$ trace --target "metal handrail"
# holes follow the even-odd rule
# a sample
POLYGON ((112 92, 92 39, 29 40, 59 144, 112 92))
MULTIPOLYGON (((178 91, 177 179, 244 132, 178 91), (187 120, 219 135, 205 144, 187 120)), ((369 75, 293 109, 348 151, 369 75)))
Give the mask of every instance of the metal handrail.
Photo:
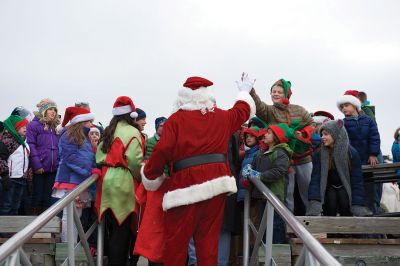
POLYGON ((13 253, 28 240, 54 217, 63 210, 66 206, 72 202, 83 192, 98 179, 98 175, 92 175, 84 181, 67 195, 58 201, 41 214, 29 224, 24 228, 13 236, 3 244, 0 247, 0 263, 13 253))
POLYGON ((287 208, 271 191, 262 181, 256 178, 250 177, 250 180, 260 192, 264 195, 268 202, 272 205, 275 210, 281 217, 285 222, 285 223, 291 227, 293 231, 303 242, 303 243, 318 262, 323 265, 336 266, 342 265, 311 235, 311 234, 296 218, 287 208))

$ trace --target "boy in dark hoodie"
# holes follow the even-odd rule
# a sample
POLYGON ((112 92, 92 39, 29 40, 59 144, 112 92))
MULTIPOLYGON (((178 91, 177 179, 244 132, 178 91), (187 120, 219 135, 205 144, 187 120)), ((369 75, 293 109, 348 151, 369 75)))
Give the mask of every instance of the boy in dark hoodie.
POLYGON ((26 130, 26 125, 28 124, 28 120, 16 115, 10 115, 4 122, 4 130, 0 142, 0 172, 3 189, 0 202, 0 215, 17 215, 18 213, 24 190, 28 178, 32 178, 32 172, 29 166, 29 158, 30 150, 28 145, 25 140, 26 130))
MULTIPOLYGON (((290 165, 293 152, 288 144, 293 137, 294 133, 292 129, 289 128, 287 124, 274 124, 269 126, 267 130, 262 131, 261 135, 264 143, 268 145, 269 149, 263 153, 259 153, 255 158, 252 165, 246 165, 242 172, 244 179, 248 182, 249 177, 258 178, 284 203, 285 197, 285 180, 289 172, 290 165)), ((273 244, 286 243, 286 235, 284 223, 280 216, 275 212, 274 219, 274 223, 273 244)))

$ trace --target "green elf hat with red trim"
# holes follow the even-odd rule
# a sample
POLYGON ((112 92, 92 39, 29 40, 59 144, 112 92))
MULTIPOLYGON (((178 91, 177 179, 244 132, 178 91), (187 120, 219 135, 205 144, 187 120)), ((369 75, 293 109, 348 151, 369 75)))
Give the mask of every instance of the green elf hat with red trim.
POLYGON ((284 79, 281 79, 277 81, 272 85, 271 90, 272 92, 272 88, 275 86, 278 86, 283 88, 285 97, 282 102, 284 104, 289 104, 290 102, 289 100, 292 94, 291 86, 291 82, 284 79))
POLYGON ((280 143, 289 143, 293 137, 294 135, 294 131, 288 125, 283 123, 278 123, 280 124, 273 124, 268 127, 268 129, 271 129, 276 137, 277 137, 280 143))

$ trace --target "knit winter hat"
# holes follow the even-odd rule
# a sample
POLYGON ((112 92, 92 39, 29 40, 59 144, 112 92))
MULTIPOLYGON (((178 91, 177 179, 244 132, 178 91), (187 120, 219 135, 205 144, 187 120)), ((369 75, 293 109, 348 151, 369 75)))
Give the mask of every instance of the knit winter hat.
POLYGON ((358 97, 359 92, 355 90, 349 90, 345 92, 343 96, 340 97, 337 101, 337 106, 340 111, 341 111, 341 105, 347 103, 349 103, 356 107, 357 111, 361 111, 361 102, 358 97))
POLYGON ((14 115, 10 115, 4 122, 4 129, 6 129, 17 141, 17 142, 25 147, 27 145, 26 144, 23 138, 19 135, 17 131, 22 127, 28 124, 28 120, 26 118, 22 118, 21 116, 14 115))
POLYGON ((159 117, 155 119, 155 128, 157 132, 158 127, 168 119, 164 117, 159 117))
POLYGON ((330 113, 325 111, 315 111, 312 118, 315 123, 320 124, 324 123, 325 122, 330 120, 334 120, 334 116, 330 113))
POLYGON ((260 129, 260 128, 256 126, 252 126, 252 127, 244 129, 243 132, 245 135, 248 134, 249 134, 257 138, 261 135, 259 135, 260 129))
POLYGON ((347 132, 344 126, 344 121, 340 119, 338 120, 333 120, 325 122, 320 128, 319 131, 320 135, 324 130, 326 131, 330 134, 335 141, 335 146, 337 143, 341 143, 341 145, 348 145, 349 143, 347 132))
POLYGON ((280 79, 273 84, 271 88, 271 93, 273 87, 276 86, 282 87, 284 91, 285 99, 283 99, 282 103, 284 104, 288 104, 290 103, 289 100, 292 94, 291 86, 291 82, 284 79, 280 79))
POLYGON ((267 127, 267 123, 263 121, 263 120, 256 116, 255 116, 251 118, 248 123, 249 127, 255 126, 259 128, 265 128, 267 127))
POLYGON ((55 108, 56 112, 58 112, 58 109, 56 103, 52 100, 48 98, 42 100, 35 106, 37 106, 39 113, 42 116, 40 117, 45 117, 46 111, 51 108, 55 108))
POLYGON ((280 124, 273 124, 268 127, 268 129, 271 129, 276 137, 277 137, 280 143, 289 143, 291 139, 292 139, 294 135, 294 131, 288 125, 283 123, 278 123, 280 124))
POLYGON ((136 108, 136 111, 138 115, 136 119, 138 120, 146 118, 146 114, 142 109, 138 108, 136 108))

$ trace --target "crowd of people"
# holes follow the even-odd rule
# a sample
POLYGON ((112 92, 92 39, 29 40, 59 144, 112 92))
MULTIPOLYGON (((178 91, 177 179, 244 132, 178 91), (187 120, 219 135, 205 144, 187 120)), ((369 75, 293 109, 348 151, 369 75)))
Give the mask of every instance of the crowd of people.
MULTIPOLYGON (((349 90, 338 97, 337 106, 344 116, 337 119, 327 110, 316 110, 312 113, 301 106, 290 103, 292 83, 282 78, 270 87, 271 104, 267 104, 257 95, 253 80, 245 72, 237 83, 239 91, 235 105, 230 110, 220 110, 216 100, 207 88, 214 84, 202 77, 189 77, 179 91, 173 112, 169 117, 159 117, 154 121, 155 135, 150 137, 145 134, 147 122, 145 110, 136 107, 130 97, 120 95, 110 107, 113 117, 106 127, 94 123, 95 118, 88 103, 78 102, 67 108, 61 121, 57 104, 50 99, 42 99, 33 113, 23 107, 16 107, 1 125, 0 148, 0 215, 39 215, 56 201, 69 193, 91 175, 98 175, 98 181, 74 201, 85 228, 96 219, 106 221, 106 249, 109 265, 136 265, 140 256, 147 258, 150 265, 239 265, 241 234, 243 230, 243 203, 246 190, 251 194, 251 220, 258 226, 266 203, 262 194, 251 185, 250 178, 260 179, 295 215, 356 216, 369 216, 386 211, 381 207, 382 185, 364 183, 361 166, 367 164, 374 166, 383 161, 380 145, 380 137, 375 117, 375 107, 371 106, 364 92, 349 90)), ((285 224, 279 215, 274 215, 273 243, 287 243, 285 224)), ((400 162, 400 129, 396 129, 392 149, 394 162, 400 162)), ((62 223, 61 241, 67 241, 66 210, 60 215, 62 223)), ((96 254, 96 240, 90 239, 91 253, 96 254)), ((76 242, 78 237, 75 229, 74 235, 76 242)))

